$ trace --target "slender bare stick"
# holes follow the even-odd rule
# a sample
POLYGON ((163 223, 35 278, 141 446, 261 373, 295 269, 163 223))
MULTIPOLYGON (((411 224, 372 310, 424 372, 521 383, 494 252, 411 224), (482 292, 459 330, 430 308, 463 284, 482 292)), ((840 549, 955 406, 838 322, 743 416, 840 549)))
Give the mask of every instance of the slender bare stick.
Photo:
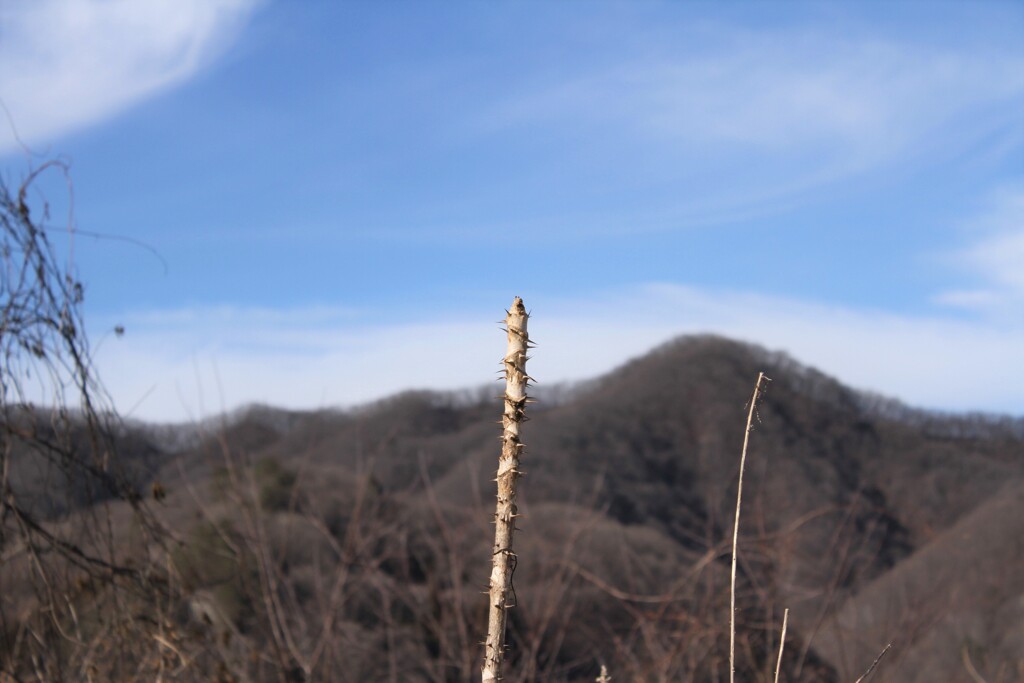
POLYGON ((775 672, 774 683, 778 683, 783 656, 788 619, 789 608, 785 608, 781 632, 778 658, 775 672))
POLYGON ((736 612, 735 597, 735 589, 737 570, 737 548, 742 496, 743 477, 750 434, 753 428, 753 419, 755 414, 757 401, 761 393, 762 381, 771 381, 760 371, 750 404, 746 425, 740 463, 732 549, 731 577, 730 590, 730 649, 729 653, 730 675, 730 683, 735 683, 735 616, 736 612))
POLYGON ((526 392, 529 379, 525 369, 529 342, 527 329, 528 315, 521 298, 515 297, 505 321, 508 335, 507 352, 502 362, 505 370, 506 387, 504 397, 502 449, 497 472, 497 501, 495 517, 495 533, 489 589, 489 614, 482 675, 483 683, 501 680, 501 669, 504 657, 507 610, 510 606, 509 597, 512 592, 511 579, 517 559, 512 549, 515 519, 517 515, 516 500, 516 482, 519 475, 519 458, 524 447, 520 440, 519 432, 528 398, 526 392))
POLYGON ((861 683, 867 679, 881 660, 891 647, 893 643, 888 643, 864 674, 857 679, 854 683, 861 683))
POLYGON ((987 683, 974 666, 971 660, 968 648, 968 644, 964 643, 962 650, 962 659, 966 670, 974 683, 987 683))
POLYGON ((608 673, 607 668, 603 663, 601 666, 600 676, 594 680, 598 683, 610 683, 611 679, 608 673))

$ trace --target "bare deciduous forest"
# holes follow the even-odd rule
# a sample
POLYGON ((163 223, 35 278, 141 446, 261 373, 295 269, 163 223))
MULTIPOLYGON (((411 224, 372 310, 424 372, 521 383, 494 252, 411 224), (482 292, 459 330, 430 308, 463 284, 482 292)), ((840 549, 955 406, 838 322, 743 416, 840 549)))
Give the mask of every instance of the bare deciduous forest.
MULTIPOLYGON (((738 681, 774 681, 783 609, 791 610, 778 681, 855 681, 891 641, 871 681, 1024 681, 1024 421, 928 413, 846 387, 780 353, 711 335, 677 339, 587 384, 538 391, 523 432, 511 571, 504 681, 593 681, 605 666, 612 681, 728 681, 731 546, 738 469, 751 388, 760 371, 773 378, 757 406, 746 466, 737 565, 735 653, 738 681)), ((501 402, 496 385, 457 393, 411 392, 349 411, 292 412, 257 406, 199 425, 157 426, 122 421, 110 410, 92 367, 81 312, 81 285, 55 254, 20 193, 0 196, 4 246, 0 560, 0 681, 473 681, 481 678, 487 618, 501 402), (32 405, 29 387, 48 386, 50 405, 32 405)), ((543 315, 538 315, 530 334, 543 341, 543 315)), ((495 331, 495 359, 503 352, 495 331)))

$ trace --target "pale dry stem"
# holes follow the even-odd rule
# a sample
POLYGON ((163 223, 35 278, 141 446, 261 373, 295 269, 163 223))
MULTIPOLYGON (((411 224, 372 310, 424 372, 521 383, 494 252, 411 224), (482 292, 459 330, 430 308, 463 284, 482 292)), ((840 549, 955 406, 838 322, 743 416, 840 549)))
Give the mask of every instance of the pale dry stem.
POLYGON ((736 611, 735 596, 735 589, 737 570, 737 551, 742 494, 743 477, 750 435, 753 428, 753 420, 756 410, 757 402, 762 390, 762 382, 771 381, 764 373, 760 371, 749 407, 745 430, 740 463, 736 506, 732 544, 732 554, 730 588, 730 648, 729 653, 730 683, 735 683, 735 615, 736 611))
POLYGON ((774 683, 778 683, 784 651, 786 634, 788 622, 788 616, 789 610, 787 607, 784 611, 783 621, 781 630, 779 651, 774 679, 774 683))

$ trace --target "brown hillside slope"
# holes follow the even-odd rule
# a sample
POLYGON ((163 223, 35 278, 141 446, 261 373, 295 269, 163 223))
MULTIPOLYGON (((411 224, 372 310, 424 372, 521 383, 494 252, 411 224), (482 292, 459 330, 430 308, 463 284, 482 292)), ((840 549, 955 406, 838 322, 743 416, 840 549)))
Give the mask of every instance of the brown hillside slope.
POLYGON ((849 679, 856 674, 857 664, 881 650, 887 642, 895 642, 891 660, 879 676, 878 681, 932 680, 977 683, 971 669, 985 681, 1024 681, 1024 485, 1024 481, 1013 482, 891 570, 852 596, 826 623, 815 641, 815 649, 849 679))
MULTIPOLYGON (((927 414, 856 392, 780 354, 707 335, 676 340, 552 401, 531 406, 526 427, 514 587, 518 606, 510 612, 508 681, 593 681, 603 660, 617 680, 722 680, 728 643, 728 545, 746 406, 759 370, 774 379, 760 407, 748 461, 740 551, 739 599, 740 665, 748 680, 770 680, 783 607, 792 608, 783 680, 846 681, 869 664, 882 640, 893 637, 897 644, 875 675, 911 683, 960 676, 964 641, 972 663, 994 683, 1024 660, 1019 628, 1021 517, 1013 493, 1024 479, 1024 430, 1020 421, 927 414), (877 610, 902 604, 897 616, 877 610)), ((165 454, 156 476, 168 491, 159 511, 181 534, 185 585, 195 595, 179 614, 212 614, 213 627, 231 632, 229 654, 251 681, 274 680, 268 646, 284 627, 299 662, 315 662, 309 680, 469 681, 477 678, 488 557, 499 405, 496 387, 458 394, 408 392, 354 411, 305 413, 262 408, 239 412, 220 427, 208 422, 199 438, 160 438, 188 446, 165 454), (253 581, 253 557, 265 562, 261 581, 253 581), (268 611, 280 611, 272 628, 268 611)))

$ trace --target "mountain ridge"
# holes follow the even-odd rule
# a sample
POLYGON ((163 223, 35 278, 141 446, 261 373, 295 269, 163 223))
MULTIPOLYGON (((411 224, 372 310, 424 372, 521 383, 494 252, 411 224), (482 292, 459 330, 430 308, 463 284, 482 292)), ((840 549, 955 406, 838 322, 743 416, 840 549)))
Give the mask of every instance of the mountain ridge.
MULTIPOLYGON (((888 637, 897 643, 874 676, 877 681, 933 681, 940 669, 948 681, 972 680, 959 652, 967 641, 969 662, 990 682, 1011 680, 1024 664, 1024 643, 1012 626, 1022 589, 1014 573, 990 569, 1023 560, 1013 491, 1024 490, 1024 444, 1016 418, 931 414, 854 390, 784 354, 715 336, 681 337, 582 385, 555 390, 555 399, 530 406, 525 427, 515 585, 518 602, 510 621, 510 680, 592 681, 602 660, 624 680, 714 680, 721 675, 727 638, 729 542, 746 411, 759 371, 773 379, 757 407, 745 481, 737 595, 743 670, 771 672, 782 608, 791 608, 790 640, 782 667, 787 681, 846 681, 864 670, 888 637)), ((399 658, 401 681, 470 680, 479 673, 474 635, 482 626, 478 593, 488 573, 499 403, 492 387, 454 392, 409 391, 348 411, 285 411, 259 405, 202 424, 192 439, 162 436, 165 449, 143 484, 158 482, 165 495, 155 509, 182 534, 208 538, 209 529, 264 528, 254 549, 269 557, 291 619, 312 633, 337 571, 350 575, 337 616, 339 632, 362 634, 357 658, 351 640, 337 642, 337 657, 351 670, 336 680, 376 680, 389 675, 399 658), (243 503, 256 496, 258 513, 243 503)), ((236 647, 261 648, 270 636, 259 616, 260 593, 242 583, 226 599, 224 586, 200 571, 190 579, 206 613, 237 635, 236 647)))
MULTIPOLYGON (((785 354, 713 335, 676 338, 569 393, 567 398, 531 411, 532 420, 524 429, 526 474, 520 493, 527 539, 533 510, 566 503, 599 512, 618 525, 653 529, 695 557, 719 545, 728 533, 746 402, 760 370, 773 379, 758 409, 746 486, 749 523, 761 538, 786 536, 785 548, 766 551, 765 568, 750 565, 741 581, 751 590, 770 571, 777 603, 791 606, 798 625, 820 622, 918 553, 1024 474, 1023 420, 974 414, 952 415, 919 410, 848 387, 785 354), (833 606, 821 615, 821 595, 833 606)), ((493 424, 497 409, 483 388, 475 393, 405 392, 354 411, 321 414, 319 419, 335 425, 312 440, 302 438, 302 419, 281 440, 282 449, 263 449, 263 456, 287 460, 287 452, 302 452, 319 464, 373 462, 374 479, 383 491, 420 491, 425 478, 448 509, 475 509, 486 504, 495 457, 493 424)), ((832 648, 807 648, 837 670, 847 671, 832 648)), ((550 515, 543 514, 543 532, 555 535, 550 515)), ((909 646, 894 662, 916 659, 909 646)))

